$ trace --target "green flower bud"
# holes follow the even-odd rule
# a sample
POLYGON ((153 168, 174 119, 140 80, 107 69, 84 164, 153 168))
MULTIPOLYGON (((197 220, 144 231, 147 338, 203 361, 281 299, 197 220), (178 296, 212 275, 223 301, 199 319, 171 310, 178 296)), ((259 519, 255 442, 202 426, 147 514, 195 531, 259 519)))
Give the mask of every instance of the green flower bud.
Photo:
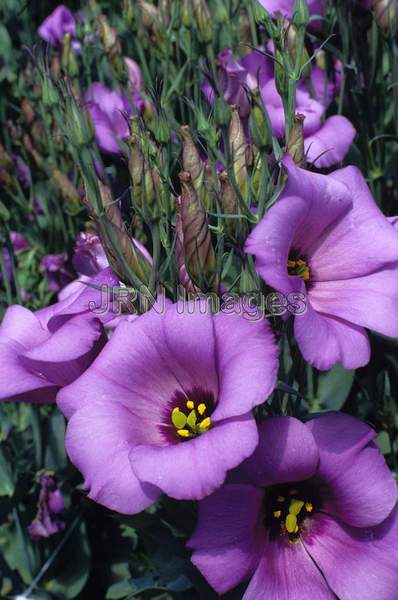
POLYGON ((265 148, 271 143, 271 134, 265 113, 261 104, 261 100, 257 91, 254 96, 255 100, 249 118, 249 130, 251 138, 256 147, 260 149, 265 148))
POLYGON ((197 30, 198 37, 200 41, 204 43, 208 43, 212 41, 213 35, 213 21, 208 7, 207 0, 192 0, 193 8, 193 13, 197 30))
POLYGON ((397 31, 398 25, 397 4, 396 0, 374 0, 373 2, 372 9, 375 19, 380 29, 386 37, 394 37, 397 31))
POLYGON ((214 107, 214 112, 215 122, 217 126, 222 127, 226 127, 230 123, 231 117, 231 109, 222 97, 217 97, 214 107))
POLYGON ((65 35, 63 40, 61 64, 64 71, 72 78, 77 77, 79 71, 79 67, 77 62, 76 53, 72 47, 71 40, 71 35, 68 33, 65 35))
POLYGON ((232 116, 229 128, 229 144, 235 178, 240 191, 244 199, 246 199, 248 194, 248 181, 246 153, 247 149, 247 144, 242 122, 240 118, 238 107, 234 106, 232 109, 232 116))
POLYGON ((301 114, 296 114, 293 119, 293 127, 287 144, 286 151, 293 159, 295 163, 299 166, 303 166, 304 162, 305 151, 304 146, 304 140, 303 125, 305 116, 301 114))
POLYGON ((295 0, 295 3, 293 13, 293 17, 292 21, 297 27, 301 27, 305 28, 308 24, 309 20, 309 12, 307 2, 307 0, 295 0))

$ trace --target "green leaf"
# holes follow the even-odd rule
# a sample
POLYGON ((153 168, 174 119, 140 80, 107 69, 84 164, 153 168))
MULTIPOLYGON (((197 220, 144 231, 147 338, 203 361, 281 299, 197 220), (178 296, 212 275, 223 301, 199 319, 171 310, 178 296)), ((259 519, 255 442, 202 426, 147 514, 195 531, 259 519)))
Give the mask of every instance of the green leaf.
POLYGON ((321 408, 329 410, 340 410, 343 406, 350 392, 354 380, 355 370, 345 370, 341 365, 337 365, 334 368, 327 372, 319 375, 317 400, 321 408))
POLYGON ((0 496, 7 496, 11 497, 13 495, 15 488, 15 483, 13 475, 6 457, 3 448, 0 444, 0 496))

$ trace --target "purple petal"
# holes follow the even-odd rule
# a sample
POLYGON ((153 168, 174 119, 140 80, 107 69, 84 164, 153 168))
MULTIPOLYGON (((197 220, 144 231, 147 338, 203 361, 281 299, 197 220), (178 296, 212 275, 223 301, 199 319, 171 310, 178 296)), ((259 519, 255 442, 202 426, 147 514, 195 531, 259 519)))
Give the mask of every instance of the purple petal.
POLYGON ((275 387, 279 361, 277 347, 269 324, 266 320, 258 321, 250 321, 241 316, 219 313, 214 319, 216 342, 217 368, 218 372, 220 391, 217 407, 212 416, 214 421, 246 413, 256 406, 263 403, 270 395, 275 387))
POLYGON ((259 426, 259 443, 255 451, 231 476, 236 483, 242 481, 261 486, 266 486, 281 483, 306 480, 313 476, 317 469, 319 460, 319 453, 313 436, 305 425, 293 417, 273 417, 268 419, 259 426))
POLYGON ((219 423, 209 431, 196 438, 164 447, 148 446, 138 446, 131 451, 130 456, 131 465, 136 475, 141 481, 150 483, 158 487, 169 496, 179 499, 191 499, 200 500, 207 496, 223 484, 228 470, 233 469, 252 453, 258 444, 258 433, 254 418, 249 414, 219 423))
POLYGON ((318 515, 313 520, 311 535, 308 539, 304 539, 305 546, 310 555, 324 575, 330 587, 341 600, 376 600, 396 600, 398 584, 398 572, 397 568, 398 556, 398 522, 396 509, 378 528, 358 529, 342 525, 326 515, 318 515))
POLYGON ((315 283, 309 293, 309 298, 314 309, 346 320, 357 325, 377 331, 387 336, 398 337, 398 321, 391 316, 396 314, 398 309, 398 264, 367 276, 337 281, 315 283))
POLYGON ((367 334, 364 329, 341 319, 328 316, 315 311, 310 301, 304 314, 297 315, 294 322, 294 332, 302 354, 307 361, 318 369, 327 371, 337 363, 341 363, 345 369, 355 369, 366 365, 370 359, 370 346, 367 334))
POLYGON ((64 5, 59 5, 43 22, 38 29, 38 33, 42 39, 53 45, 61 44, 66 33, 70 33, 73 37, 75 35, 76 31, 75 19, 71 11, 64 5))
POLYGON ((356 135, 356 130, 348 119, 342 116, 337 115, 328 118, 318 131, 309 136, 305 136, 305 149, 307 161, 314 164, 318 168, 327 168, 343 160, 349 149, 356 135))
POLYGON ((262 506, 264 495, 263 491, 248 485, 225 485, 199 504, 198 524, 187 545, 194 550, 191 561, 201 572, 210 584, 219 594, 223 594, 248 577, 252 574, 259 561, 265 532, 261 522, 262 506))
POLYGON ((89 491, 89 497, 99 503, 111 509, 122 513, 129 514, 140 512, 156 501, 160 494, 158 490, 152 486, 140 483, 132 471, 128 457, 130 450, 141 437, 140 429, 141 423, 121 404, 108 399, 104 402, 98 401, 93 405, 80 408, 69 421, 66 434, 66 449, 72 462, 82 473, 85 479, 85 486, 89 491))
POLYGON ((335 596, 319 570, 305 550, 301 542, 294 544, 282 538, 268 542, 264 547, 262 559, 244 595, 242 600, 258 600, 263 598, 273 600, 334 600, 335 596))
POLYGON ((398 233, 377 206, 373 198, 364 178, 358 169, 354 167, 347 168, 335 171, 325 177, 334 185, 335 181, 346 186, 353 204, 350 212, 317 240, 310 252, 311 257, 310 263, 314 281, 329 281, 347 279, 370 274, 390 263, 398 261, 398 233))
POLYGON ((365 527, 377 525, 389 515, 396 503, 398 497, 396 484, 378 448, 371 442, 376 436, 376 432, 356 418, 340 413, 334 413, 307 422, 307 426, 311 431, 319 448, 320 460, 318 476, 327 483, 329 490, 324 511, 336 516, 345 522, 356 527, 365 527))

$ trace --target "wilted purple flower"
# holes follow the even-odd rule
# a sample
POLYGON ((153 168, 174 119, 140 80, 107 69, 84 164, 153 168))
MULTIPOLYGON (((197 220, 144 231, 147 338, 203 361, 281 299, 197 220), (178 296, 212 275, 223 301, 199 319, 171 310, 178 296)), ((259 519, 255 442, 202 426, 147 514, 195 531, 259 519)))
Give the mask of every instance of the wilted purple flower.
POLYGON ((81 287, 62 301, 35 312, 17 305, 12 306, 7 309, 0 327, 0 399, 40 403, 53 402, 59 388, 72 382, 84 372, 103 347, 106 340, 101 322, 113 319, 115 315, 111 312, 102 315, 92 312, 93 308, 103 306, 103 294, 100 286, 118 286, 118 281, 110 269, 107 269, 89 281, 90 285, 81 283, 81 287))
POLYGON ((66 269, 67 255, 65 254, 58 254, 56 255, 46 255, 41 261, 40 266, 46 277, 50 291, 56 293, 68 284, 73 278, 72 274, 66 269))
POLYGON ((126 92, 122 91, 119 93, 110 89, 100 82, 96 82, 91 85, 89 89, 85 92, 84 98, 91 118, 95 127, 96 139, 98 145, 102 151, 112 154, 120 154, 121 152, 118 141, 125 140, 129 134, 128 117, 135 113, 140 113, 144 106, 143 100, 134 88, 130 90, 131 97, 134 103, 133 107, 131 106, 126 92))
POLYGON ((53 478, 46 475, 40 478, 40 489, 37 513, 33 521, 28 528, 28 532, 33 539, 37 539, 46 538, 64 529, 66 523, 57 516, 65 509, 62 493, 57 487, 53 478))
POLYGON ((264 321, 251 322, 240 316, 220 313, 214 316, 203 311, 203 304, 191 303, 175 305, 168 303, 137 318, 132 323, 124 322, 118 326, 104 350, 88 371, 76 382, 61 391, 57 399, 59 407, 69 420, 66 436, 66 449, 72 461, 83 474, 90 498, 121 513, 136 513, 153 503, 162 492, 179 499, 197 499, 205 497, 222 484, 228 471, 252 453, 258 442, 257 428, 250 409, 266 400, 275 385, 277 366, 277 352, 268 323, 264 321))
POLYGON ((266 282, 281 293, 300 292, 307 295, 307 312, 295 318, 294 327, 295 336, 305 359, 319 369, 328 369, 338 362, 348 369, 366 365, 370 358, 370 349, 365 327, 389 336, 398 337, 398 323, 395 317, 398 307, 398 233, 377 206, 362 175, 356 167, 349 167, 324 175, 309 172, 295 166, 290 156, 282 160, 288 174, 288 182, 280 199, 268 212, 247 240, 246 251, 256 256, 256 269, 266 282))
POLYGON ((60 5, 43 21, 38 30, 40 37, 52 45, 58 45, 62 44, 65 34, 69 33, 73 38, 76 34, 76 22, 73 13, 64 5, 60 5))
POLYGON ((200 503, 198 525, 189 543, 193 551, 192 561, 220 595, 245 580, 252 578, 242 599, 247 600, 271 599, 276 600, 332 600, 337 597, 341 600, 396 600, 398 584, 398 523, 396 507, 397 487, 374 441, 376 433, 369 427, 353 417, 340 413, 326 415, 304 424, 292 417, 273 417, 259 427, 260 442, 253 455, 230 475, 225 485, 200 503))
MULTIPOLYGON (((307 161, 319 168, 329 167, 343 159, 355 138, 355 129, 345 116, 335 115, 324 119, 326 111, 335 96, 340 80, 339 68, 336 69, 335 81, 327 79, 325 71, 316 65, 311 72, 312 96, 306 82, 299 82, 296 95, 296 112, 304 115, 304 143, 307 161)), ((268 113, 274 135, 279 138, 283 138, 285 133, 285 117, 282 99, 277 90, 274 77, 272 59, 260 49, 249 53, 238 62, 233 59, 231 50, 223 50, 219 56, 219 85, 228 103, 238 105, 241 117, 246 118, 250 111, 248 92, 259 87, 262 100, 268 113)), ((202 89, 209 102, 214 102, 214 91, 209 82, 205 82, 202 89)))

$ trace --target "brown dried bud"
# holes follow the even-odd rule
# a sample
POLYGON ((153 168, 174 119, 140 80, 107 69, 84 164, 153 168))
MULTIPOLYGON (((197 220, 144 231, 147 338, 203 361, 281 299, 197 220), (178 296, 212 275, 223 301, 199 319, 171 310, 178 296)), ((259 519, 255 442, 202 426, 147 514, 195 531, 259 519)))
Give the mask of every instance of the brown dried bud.
POLYGON ((230 150, 236 182, 241 193, 244 199, 246 199, 248 194, 248 183, 247 164, 246 160, 247 156, 247 145, 244 131, 241 119, 240 119, 238 107, 234 106, 232 109, 232 116, 229 128, 229 140, 230 150))
POLYGON ((199 287, 202 291, 206 291, 217 288, 216 261, 215 253, 212 244, 211 235, 208 226, 207 216, 203 206, 195 191, 190 174, 186 172, 181 172, 179 176, 182 188, 181 199, 181 216, 185 262, 188 273, 195 285, 199 287))
POLYGON ((185 260, 184 243, 184 238, 181 215, 181 196, 176 199, 176 232, 175 253, 178 272, 179 282, 188 292, 194 292, 198 290, 193 283, 187 271, 185 260))
POLYGON ((295 163, 299 166, 303 166, 304 164, 305 149, 304 148, 304 142, 303 125, 305 117, 304 115, 297 113, 293 118, 293 127, 287 144, 286 151, 293 159, 295 163))
POLYGON ((203 182, 204 166, 198 151, 192 139, 189 128, 188 126, 182 126, 180 130, 183 142, 183 169, 190 174, 192 182, 197 193, 199 193, 203 182))

